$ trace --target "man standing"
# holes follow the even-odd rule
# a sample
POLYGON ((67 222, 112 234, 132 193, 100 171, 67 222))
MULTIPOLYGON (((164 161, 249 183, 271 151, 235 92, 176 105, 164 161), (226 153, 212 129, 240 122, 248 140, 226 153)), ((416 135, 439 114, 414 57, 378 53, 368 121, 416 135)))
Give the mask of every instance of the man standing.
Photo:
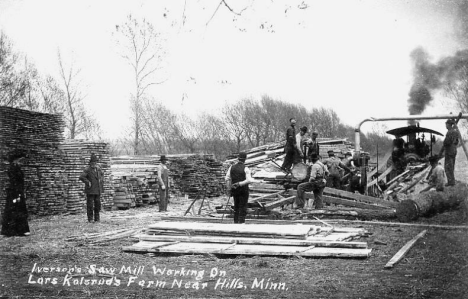
POLYGON ((230 189, 234 200, 234 223, 245 223, 245 219, 247 212, 247 206, 249 195, 249 189, 248 185, 254 182, 251 176, 251 172, 249 168, 244 165, 247 155, 245 152, 240 152, 238 159, 238 163, 231 166, 228 170, 226 174, 225 179, 226 183, 230 189))
POLYGON ((420 191, 420 192, 424 192, 430 190, 431 188, 435 188, 437 192, 438 191, 444 191, 445 183, 446 185, 447 179, 446 174, 444 169, 438 162, 439 157, 437 156, 431 156, 429 159, 432 168, 429 173, 428 184, 429 184, 427 187, 420 191))
POLYGON ((102 169, 97 165, 98 159, 96 155, 92 152, 88 167, 84 170, 79 179, 85 183, 85 192, 87 199, 87 214, 88 222, 100 222, 100 214, 101 205, 100 196, 104 191, 104 177, 102 169))
POLYGON ((312 139, 309 141, 308 146, 308 154, 310 162, 311 160, 311 155, 315 154, 319 156, 320 155, 319 146, 317 139, 318 133, 317 131, 313 131, 312 135, 312 139))
POLYGON ((157 168, 158 172, 159 197, 159 212, 167 212, 167 207, 169 196, 169 170, 166 164, 167 163, 167 159, 165 155, 161 155, 160 159, 160 163, 157 168))
POLYGON ((329 158, 324 161, 323 164, 327 166, 329 171, 329 175, 327 179, 327 186, 332 188, 341 189, 341 180, 342 176, 341 175, 340 170, 343 169, 348 173, 352 171, 337 157, 335 155, 333 150, 329 150, 328 152, 329 158))
POLYGON ((455 178, 454 174, 455 166, 455 160, 457 152, 457 146, 459 142, 458 138, 460 134, 456 131, 455 124, 455 120, 449 118, 446 122, 447 133, 445 138, 443 142, 443 146, 439 154, 440 158, 445 152, 445 162, 444 166, 448 182, 446 186, 451 186, 455 185, 455 178))
POLYGON ((293 117, 292 119, 291 117, 290 122, 291 127, 287 129, 286 134, 286 144, 284 150, 286 154, 284 161, 281 167, 282 169, 289 172, 294 162, 295 154, 297 150, 296 145, 296 134, 295 129, 296 121, 293 117))
POLYGON ((300 128, 300 132, 297 134, 296 135, 296 145, 297 151, 302 159, 303 159, 304 163, 306 162, 306 148, 304 145, 308 137, 307 134, 308 128, 305 126, 304 126, 300 128))
POLYGON ((319 159, 317 154, 314 154, 310 157, 313 164, 311 170, 310 177, 309 181, 299 184, 297 188, 297 196, 296 200, 297 208, 303 208, 304 206, 305 200, 304 196, 306 191, 307 192, 313 191, 315 200, 314 201, 314 205, 316 209, 321 209, 323 206, 323 202, 322 195, 326 184, 327 168, 319 159))

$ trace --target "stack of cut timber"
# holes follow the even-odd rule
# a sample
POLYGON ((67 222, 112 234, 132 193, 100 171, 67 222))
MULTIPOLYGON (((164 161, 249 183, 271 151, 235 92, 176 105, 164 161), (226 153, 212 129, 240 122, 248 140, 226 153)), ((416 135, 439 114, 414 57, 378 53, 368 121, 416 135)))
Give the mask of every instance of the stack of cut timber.
POLYGON ((83 171, 89 164, 91 154, 94 153, 99 159, 99 164, 104 174, 104 194, 101 194, 101 201, 103 209, 110 209, 113 204, 113 182, 110 176, 110 158, 108 150, 108 144, 103 142, 96 142, 85 140, 67 140, 60 144, 59 148, 63 154, 63 165, 66 170, 67 176, 67 187, 66 194, 67 198, 66 203, 68 212, 73 214, 84 211, 86 204, 84 190, 84 184, 78 179, 83 171))
MULTIPOLYGON (((186 154, 182 155, 165 155, 168 159, 168 166, 170 170, 170 185, 172 186, 170 190, 173 194, 187 194, 193 199, 201 190, 206 189, 206 197, 215 197, 221 195, 224 181, 224 174, 221 163, 215 160, 212 155, 186 154)), ((158 185, 157 180, 157 167, 160 163, 160 156, 151 155, 149 156, 138 156, 132 157, 128 156, 116 157, 112 157, 112 171, 117 176, 131 176, 140 177, 146 179, 147 186, 142 190, 138 191, 142 198, 157 196, 158 185)))
MULTIPOLYGON (((11 150, 20 150, 28 154, 28 158, 24 160, 22 169, 25 176, 25 188, 28 210, 32 214, 52 214, 61 213, 66 210, 66 198, 65 191, 66 187, 65 172, 58 147, 63 140, 64 123, 61 116, 30 111, 1 106, 0 112, 0 198, 4 199, 6 195, 5 191, 9 184, 9 179, 7 175, 9 164, 6 158, 11 150)), ((0 201, 0 213, 3 212, 4 200, 0 201)))
POLYGON ((134 252, 161 252, 194 254, 212 253, 210 254, 291 256, 320 257, 338 257, 365 258, 370 255, 371 249, 367 248, 367 243, 363 242, 349 241, 367 233, 364 229, 352 228, 325 227, 309 225, 244 224, 205 223, 201 222, 159 222, 149 226, 145 233, 138 236, 140 241, 132 246, 123 247, 123 251, 134 252))

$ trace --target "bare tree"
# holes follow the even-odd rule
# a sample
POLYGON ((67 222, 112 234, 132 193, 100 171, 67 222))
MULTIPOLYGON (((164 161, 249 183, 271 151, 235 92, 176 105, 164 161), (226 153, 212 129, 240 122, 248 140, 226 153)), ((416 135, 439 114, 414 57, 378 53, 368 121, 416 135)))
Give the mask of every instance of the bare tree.
POLYGON ((4 33, 0 31, 0 105, 2 105, 19 108, 25 108, 24 98, 28 84, 27 78, 19 71, 18 66, 19 55, 14 52, 12 43, 4 33))
POLYGON ((134 154, 138 155, 142 131, 142 102, 149 87, 153 85, 163 83, 156 81, 155 77, 161 68, 161 64, 163 52, 161 44, 161 38, 150 23, 144 19, 139 21, 129 15, 125 23, 116 27, 118 41, 117 42, 121 47, 121 55, 132 68, 134 81, 134 90, 131 97, 132 123, 132 129, 134 137, 134 154))
POLYGON ((245 140, 246 134, 245 129, 243 125, 243 110, 242 103, 238 102, 233 104, 226 104, 222 111, 227 133, 231 140, 233 140, 236 145, 236 150, 239 152, 241 149, 242 142, 245 140))
MULTIPOLYGON (((460 67, 460 68, 456 77, 450 82, 445 86, 445 91, 448 97, 454 100, 455 104, 456 104, 462 113, 468 113, 468 66, 464 65, 460 67)), ((461 125, 464 128, 465 134, 468 130, 468 122, 462 122, 461 125)))
POLYGON ((65 120, 65 125, 68 137, 69 139, 74 139, 81 135, 82 136, 90 139, 94 137, 100 137, 95 135, 100 131, 98 122, 94 118, 85 108, 83 101, 84 97, 81 90, 80 74, 81 70, 75 68, 74 63, 71 63, 69 67, 65 66, 60 53, 58 51, 59 72, 62 88, 65 96, 64 98, 65 102, 63 106, 63 113, 65 120))

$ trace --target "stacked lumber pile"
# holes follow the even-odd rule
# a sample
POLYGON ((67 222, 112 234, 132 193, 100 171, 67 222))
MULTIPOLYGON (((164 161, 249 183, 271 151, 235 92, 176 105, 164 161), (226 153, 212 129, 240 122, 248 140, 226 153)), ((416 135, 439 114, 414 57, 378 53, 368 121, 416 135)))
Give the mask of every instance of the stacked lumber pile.
POLYGON ((320 257, 365 258, 370 255, 371 249, 367 248, 367 243, 352 241, 353 239, 368 234, 364 229, 326 226, 258 224, 253 225, 245 224, 208 223, 198 222, 165 222, 161 221, 148 227, 145 233, 138 235, 139 242, 131 246, 122 247, 124 251, 131 252, 174 253, 197 254, 252 255, 289 256, 320 257))
POLYGON ((62 153, 63 166, 67 176, 66 201, 67 211, 73 214, 80 213, 85 210, 86 204, 84 190, 84 184, 78 178, 89 164, 89 160, 92 153, 99 157, 99 164, 104 174, 104 194, 101 194, 101 200, 102 208, 107 209, 111 209, 114 190, 110 169, 110 158, 108 150, 108 144, 103 142, 96 142, 85 140, 66 140, 58 146, 62 153))
MULTIPOLYGON (((64 141, 63 135, 64 129, 64 124, 62 116, 35 112, 7 107, 0 107, 0 153, 3 158, 13 149, 24 150, 29 156, 24 162, 23 170, 25 175, 25 188, 28 210, 32 214, 42 215, 64 213, 62 212, 76 213, 81 212, 85 205, 84 184, 78 180, 80 174, 88 164, 91 153, 96 153, 100 158, 100 163, 105 175, 105 193, 102 197, 103 207, 108 207, 112 197, 112 187, 109 175, 109 157, 106 143, 72 140, 64 141)), ((0 164, 0 198, 5 198, 5 189, 9 184, 7 174, 8 162, 2 158, 0 164)), ((4 205, 4 201, 0 201, 0 205, 4 205)))
MULTIPOLYGON (((65 170, 63 166, 58 146, 63 140, 64 123, 60 115, 45 114, 7 107, 0 107, 0 153, 2 157, 0 171, 0 198, 4 199, 6 195, 5 190, 9 185, 7 171, 9 164, 6 158, 9 152, 16 149, 27 153, 28 157, 24 162, 22 169, 25 175, 25 189, 29 213, 34 214, 52 214, 64 212, 66 208, 66 199, 65 195, 66 183, 64 176, 65 170)), ((4 200, 0 200, 0 211, 3 211, 4 200)))
MULTIPOLYGON (((221 196, 224 179, 222 164, 214 159, 213 155, 185 154, 183 155, 165 155, 168 159, 168 166, 170 170, 170 185, 172 186, 170 190, 173 194, 188 194, 190 198, 194 198, 200 191, 206 188, 206 196, 211 197, 221 196)), ((149 156, 139 156, 131 157, 127 156, 117 157, 113 157, 111 161, 112 164, 111 169, 115 178, 126 180, 133 184, 133 192, 137 198, 137 203, 140 201, 146 201, 151 202, 159 198, 158 191, 157 168, 160 163, 160 156, 151 155, 149 156)))

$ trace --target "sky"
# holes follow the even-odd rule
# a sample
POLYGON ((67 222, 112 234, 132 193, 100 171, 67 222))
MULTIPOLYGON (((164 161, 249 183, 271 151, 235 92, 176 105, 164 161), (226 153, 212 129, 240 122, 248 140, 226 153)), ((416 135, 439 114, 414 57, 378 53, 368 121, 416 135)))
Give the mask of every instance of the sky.
MULTIPOLYGON (((116 138, 122 135, 129 123, 129 100, 133 81, 130 67, 120 55, 121 50, 116 42, 116 26, 124 23, 129 14, 150 21, 162 35, 161 44, 166 51, 157 80, 164 82, 149 89, 149 95, 175 111, 194 117, 203 112, 209 112, 221 116, 220 109, 223 105, 245 98, 259 99, 264 93, 276 99, 303 105, 307 108, 322 107, 334 109, 343 122, 353 127, 367 117, 408 116, 408 94, 413 82, 411 52, 418 47, 424 48, 434 61, 453 54, 464 47, 457 37, 454 25, 458 1, 442 0, 236 0, 226 0, 235 14, 223 5, 216 10, 220 1, 212 0, 109 1, 73 0, 0 0, 0 28, 13 42, 16 50, 22 52, 40 71, 58 77, 58 50, 66 63, 72 63, 81 69, 81 82, 86 106, 99 120, 106 138, 116 138)), ((439 93, 425 110, 423 115, 457 114, 458 110, 450 106, 449 100, 439 93)), ((420 125, 445 132, 443 121, 422 121, 420 125)), ((386 122, 386 127, 391 128, 406 124, 401 122, 386 122)), ((364 124, 362 130, 370 129, 373 124, 364 124)))

